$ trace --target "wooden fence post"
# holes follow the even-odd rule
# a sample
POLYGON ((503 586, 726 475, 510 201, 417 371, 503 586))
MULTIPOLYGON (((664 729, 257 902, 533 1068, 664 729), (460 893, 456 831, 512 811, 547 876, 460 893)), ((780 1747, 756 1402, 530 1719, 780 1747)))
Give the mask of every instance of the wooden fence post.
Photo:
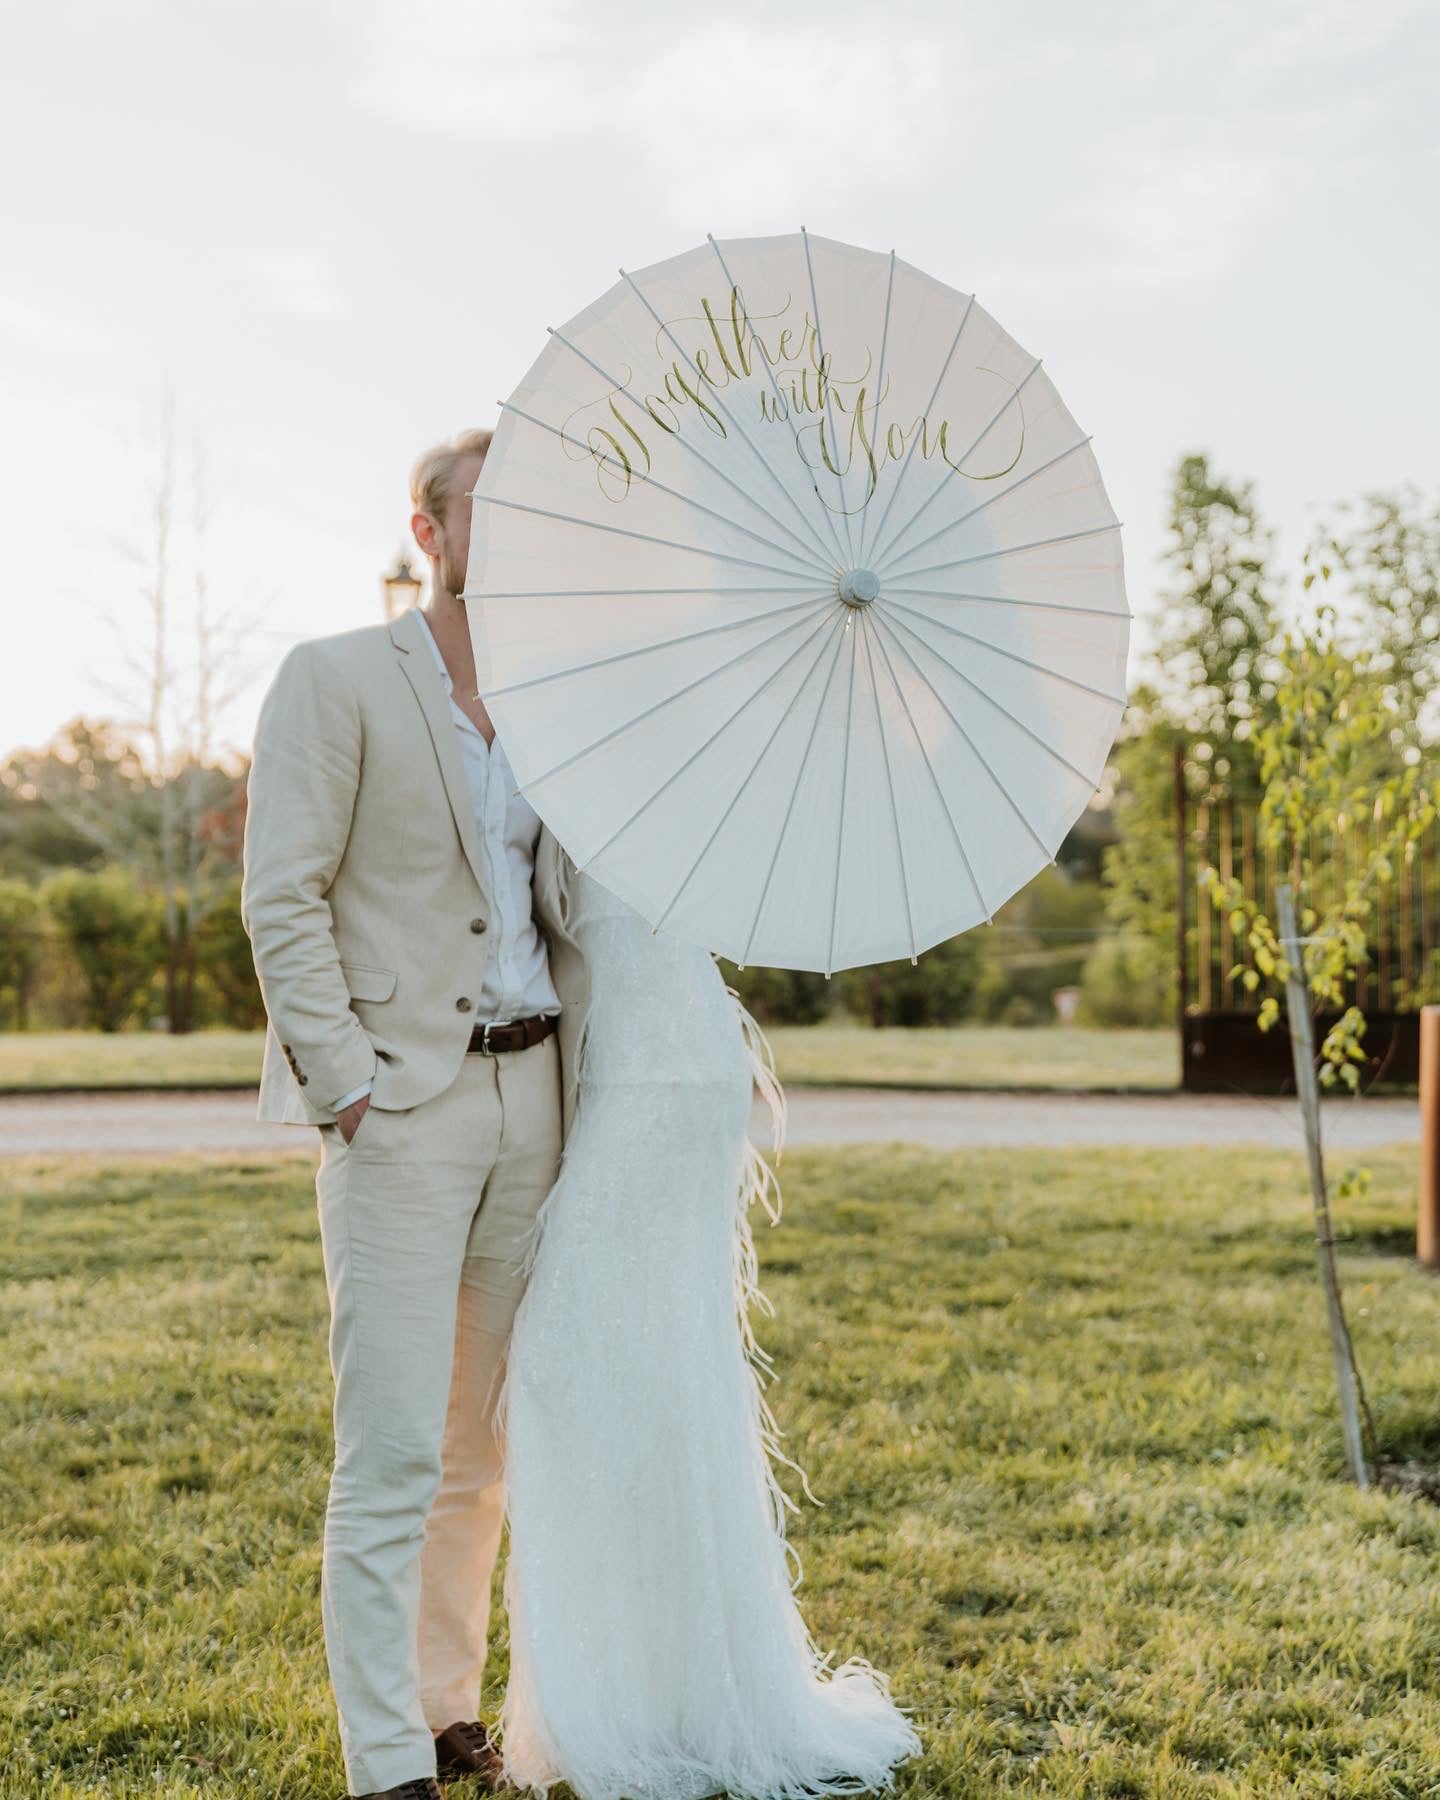
POLYGON ((1417 1257, 1422 1266, 1432 1269, 1440 1268, 1440 1005, 1424 1005, 1420 1013, 1420 1086, 1421 1154, 1417 1227, 1417 1257))
POLYGON ((1176 744, 1173 758, 1173 795, 1176 878, 1176 1019, 1178 1032, 1182 1090, 1188 1085, 1190 1061, 1188 1053, 1186 1026, 1188 993, 1187 915, 1188 907, 1188 860, 1186 852, 1186 791, 1184 746, 1176 744))

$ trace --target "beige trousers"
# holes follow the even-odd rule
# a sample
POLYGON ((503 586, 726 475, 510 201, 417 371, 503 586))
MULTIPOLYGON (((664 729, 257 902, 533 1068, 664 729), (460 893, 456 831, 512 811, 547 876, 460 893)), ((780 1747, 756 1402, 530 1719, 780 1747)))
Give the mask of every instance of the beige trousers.
POLYGON ((488 1630, 490 1589, 503 1517, 503 1453, 492 1419, 512 1321, 524 1284, 519 1268, 520 1243, 559 1170, 561 1127, 558 1040, 554 1034, 529 1049, 490 1056, 468 1053, 451 1088, 406 1112, 369 1108, 348 1147, 335 1124, 323 1125, 317 1201, 331 1314, 329 1348, 334 1387, 335 1458, 325 1521, 321 1589, 325 1641, 350 1791, 360 1796, 435 1772, 434 1730, 477 1717, 488 1630))

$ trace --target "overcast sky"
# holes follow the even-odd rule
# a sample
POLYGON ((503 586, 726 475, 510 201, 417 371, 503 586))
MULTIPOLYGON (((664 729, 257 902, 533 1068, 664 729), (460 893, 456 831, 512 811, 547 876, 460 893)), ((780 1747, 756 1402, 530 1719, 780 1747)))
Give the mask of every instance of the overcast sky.
MULTIPOLYGON (((901 256, 979 298, 1051 374, 1094 446, 1125 531, 1129 593, 1141 621, 1154 610, 1168 476, 1179 453, 1198 447, 1257 483, 1285 563, 1296 564, 1317 504, 1405 480, 1440 489, 1440 360, 1433 323, 1440 286, 1440 13, 1412 0, 1245 0, 1245 4, 859 4, 568 4, 561 0, 348 0, 334 4, 47 0, 10 19, 0 80, 7 249, 0 275, 0 461, 7 612, 0 666, 0 751, 42 741, 75 712, 114 713, 120 633, 136 640, 144 619, 136 565, 165 396, 172 396, 183 457, 200 442, 214 511, 205 563, 216 604, 259 623, 247 647, 254 679, 227 714, 226 735, 244 744, 268 673, 290 642, 379 617, 379 576, 406 534, 405 475, 416 451, 460 426, 490 422, 544 338, 616 277, 716 236, 809 229, 901 256)), ((176 606, 189 604, 185 532, 176 544, 176 606)))

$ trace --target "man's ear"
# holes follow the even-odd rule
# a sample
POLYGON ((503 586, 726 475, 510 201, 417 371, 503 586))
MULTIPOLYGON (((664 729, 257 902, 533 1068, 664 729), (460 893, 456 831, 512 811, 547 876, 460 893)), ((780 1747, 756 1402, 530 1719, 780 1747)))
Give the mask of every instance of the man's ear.
POLYGON ((410 523, 412 533, 421 551, 428 556, 439 555, 440 526, 429 513, 418 511, 412 515, 410 523))

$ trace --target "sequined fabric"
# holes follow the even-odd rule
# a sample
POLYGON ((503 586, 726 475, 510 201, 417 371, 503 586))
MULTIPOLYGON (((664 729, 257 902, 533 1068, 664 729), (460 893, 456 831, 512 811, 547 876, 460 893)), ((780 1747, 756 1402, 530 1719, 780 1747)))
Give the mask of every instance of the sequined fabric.
POLYGON ((658 932, 585 875, 570 875, 568 928, 588 957, 592 996, 580 1066, 579 1100, 560 1175, 536 1222, 529 1285, 517 1316, 500 1412, 508 1440, 510 1551, 506 1580, 512 1666, 500 1724, 507 1774, 519 1785, 543 1790, 563 1779, 581 1800, 691 1800, 716 1793, 775 1800, 885 1788, 919 1741, 880 1673, 858 1656, 834 1669, 811 1640, 796 1603, 784 1535, 785 1501, 772 1464, 779 1453, 747 1313, 758 1296, 748 1213, 756 1200, 771 1204, 772 1176, 746 1135, 753 1080, 783 1107, 757 1031, 707 952, 658 932))

